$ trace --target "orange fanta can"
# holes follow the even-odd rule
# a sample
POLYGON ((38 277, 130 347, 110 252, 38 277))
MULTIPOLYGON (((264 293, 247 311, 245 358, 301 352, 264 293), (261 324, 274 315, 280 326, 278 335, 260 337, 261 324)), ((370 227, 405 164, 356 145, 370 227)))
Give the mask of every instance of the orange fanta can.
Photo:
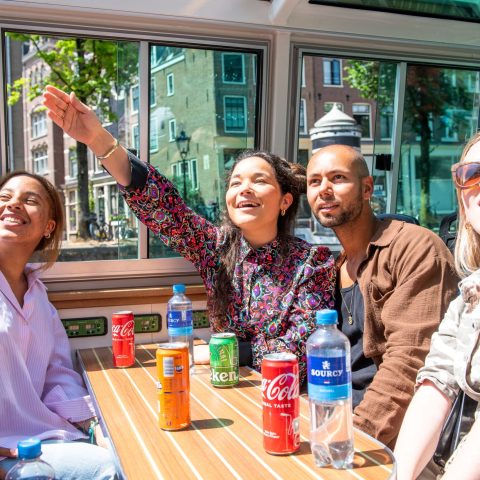
POLYGON ((159 425, 162 430, 177 430, 185 428, 190 425, 190 384, 189 361, 188 345, 185 343, 178 342, 159 344, 156 352, 157 374, 158 379, 157 383, 159 418, 159 425))

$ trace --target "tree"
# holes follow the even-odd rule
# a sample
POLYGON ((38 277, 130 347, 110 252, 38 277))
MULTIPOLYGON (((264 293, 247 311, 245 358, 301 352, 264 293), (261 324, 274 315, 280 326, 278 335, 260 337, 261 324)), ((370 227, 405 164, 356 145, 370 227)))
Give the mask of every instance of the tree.
MULTIPOLYGON (((40 96, 48 83, 73 93, 84 103, 95 106, 98 114, 104 121, 116 121, 114 98, 118 98, 121 91, 128 88, 138 74, 138 44, 134 42, 120 42, 95 39, 47 37, 33 34, 8 33, 13 40, 29 44, 37 58, 49 67, 45 75, 32 82, 27 78, 16 79, 12 84, 7 86, 8 102, 10 106, 18 101, 24 92, 29 100, 40 96)), ((77 182, 79 205, 79 237, 87 239, 87 220, 90 214, 87 146, 77 141, 76 147, 78 167, 77 182)))
MULTIPOLYGON (((448 121, 463 134, 465 130, 465 112, 472 109, 472 99, 460 78, 453 79, 453 72, 442 68, 428 65, 408 65, 406 80, 402 140, 411 143, 420 142, 420 156, 416 164, 416 172, 420 182, 420 202, 419 221, 424 225, 433 227, 432 212, 430 201, 430 182, 432 166, 430 159, 431 152, 441 141, 442 136, 439 132, 448 121)), ((385 107, 394 105, 394 89, 397 67, 395 63, 372 61, 349 61, 345 68, 347 74, 346 81, 354 88, 358 89, 363 97, 377 100, 377 111, 381 112, 385 107)))

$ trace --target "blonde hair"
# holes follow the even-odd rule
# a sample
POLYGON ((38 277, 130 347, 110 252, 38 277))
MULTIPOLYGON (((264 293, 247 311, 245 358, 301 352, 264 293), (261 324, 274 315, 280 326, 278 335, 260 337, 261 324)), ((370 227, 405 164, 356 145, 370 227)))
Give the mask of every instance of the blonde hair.
MULTIPOLYGON (((461 277, 465 277, 471 274, 480 268, 480 236, 469 224, 466 218, 461 189, 457 188, 458 212, 458 225, 455 249, 455 265, 458 272, 461 277)), ((463 163, 467 154, 474 144, 480 141, 480 132, 478 132, 469 140, 464 149, 459 163, 463 163)))

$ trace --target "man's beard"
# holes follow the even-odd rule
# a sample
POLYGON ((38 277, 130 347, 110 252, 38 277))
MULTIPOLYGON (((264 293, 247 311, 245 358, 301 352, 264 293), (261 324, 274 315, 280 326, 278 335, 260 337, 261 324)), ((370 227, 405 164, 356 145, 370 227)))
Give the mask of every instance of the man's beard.
POLYGON ((317 219, 323 227, 329 228, 333 228, 341 226, 354 220, 359 217, 362 211, 363 207, 363 200, 362 196, 360 192, 357 198, 351 202, 347 209, 343 211, 336 215, 332 215, 328 214, 322 217, 316 215, 317 219))

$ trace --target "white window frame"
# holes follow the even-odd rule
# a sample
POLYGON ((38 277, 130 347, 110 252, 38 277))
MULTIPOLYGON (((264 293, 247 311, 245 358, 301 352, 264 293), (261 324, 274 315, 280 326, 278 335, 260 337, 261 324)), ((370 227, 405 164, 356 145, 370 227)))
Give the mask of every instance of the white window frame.
POLYGON ((45 146, 32 150, 32 167, 35 174, 42 175, 48 173, 48 148, 45 146))
POLYGON ((361 138, 366 140, 370 140, 373 138, 372 125, 372 107, 370 104, 363 102, 356 102, 352 104, 352 116, 354 119, 354 115, 362 115, 366 117, 367 113, 356 113, 353 111, 355 106, 369 107, 368 108, 368 112, 369 136, 364 136, 362 131, 362 136, 361 138))
POLYGON ((139 125, 140 124, 136 123, 131 126, 131 142, 132 148, 136 149, 138 153, 139 149, 140 145, 139 146, 140 140, 140 134, 139 125), (138 143, 137 145, 135 138, 137 137, 138 139, 138 143), (136 135, 136 130, 138 130, 138 135, 136 135))
POLYGON ((168 122, 168 126, 169 142, 175 142, 177 134, 175 133, 177 132, 176 119, 170 119, 168 122))
POLYGON ((173 96, 175 92, 174 81, 174 73, 171 73, 167 74, 166 78, 167 96, 173 96))
POLYGON ((223 99, 224 122, 224 131, 227 133, 246 133, 248 125, 247 126, 248 121, 247 114, 247 100, 245 96, 233 95, 225 95, 223 99), (244 126, 243 130, 235 129, 231 129, 227 128, 227 111, 226 104, 228 98, 239 98, 243 99, 244 122, 244 126))
MULTIPOLYGON (((130 260, 101 260, 66 262, 57 262, 54 267, 42 273, 42 279, 48 284, 50 291, 77 289, 90 289, 103 288, 112 281, 121 286, 131 286, 131 278, 137 279, 135 285, 140 286, 165 285, 173 271, 177 275, 189 276, 199 281, 198 274, 189 262, 181 257, 167 258, 148 258, 148 240, 146 227, 140 224, 139 229, 138 257, 130 260)), ((56 23, 49 23, 48 28, 48 35, 72 34, 79 37, 90 36, 94 37, 117 38, 123 42, 132 39, 140 43, 139 59, 140 65, 139 69, 140 79, 138 84, 139 94, 138 115, 130 117, 130 121, 138 121, 140 129, 139 148, 148 152, 148 110, 142 111, 141 105, 149 105, 149 74, 149 57, 148 52, 151 42, 162 41, 166 39, 155 33, 126 34, 124 29, 119 28, 117 32, 112 30, 107 33, 99 32, 95 27, 85 26, 66 29, 62 26, 56 27, 56 23)), ((218 47, 223 48, 230 46, 244 49, 246 54, 252 51, 252 43, 226 37, 218 39, 212 39, 211 46, 206 46, 207 49, 218 47)), ((255 52, 260 54, 260 68, 266 69, 269 46, 259 40, 254 47, 255 52)), ((126 114, 133 115, 130 87, 126 96, 126 114)), ((35 23, 22 25, 24 30, 34 32, 38 29, 35 23)), ((6 22, 2 26, 8 30, 16 28, 16 22, 10 23, 6 22)), ((188 42, 193 49, 198 47, 198 37, 188 42)), ((5 139, 7 134, 4 123, 0 122, 1 133, 5 139)), ((268 76, 262 76, 262 93, 266 87, 268 76)), ((2 164, 5 169, 7 155, 2 155, 2 164)), ((260 110, 264 116, 264 101, 260 101, 260 110)), ((185 40, 179 37, 177 42, 185 44, 185 40)), ((1 152, 6 153, 5 143, 1 152)), ((4 85, 5 79, 0 79, 0 83, 4 85)), ((31 124, 25 126, 30 131, 31 124)), ((2 104, 0 110, 7 108, 2 104)), ((92 160, 90 155, 90 166, 92 160)))
POLYGON ((332 58, 328 57, 328 58, 324 57, 322 62, 323 72, 323 86, 326 87, 339 88, 343 88, 343 78, 342 74, 343 70, 343 63, 341 58, 332 58), (339 63, 340 79, 340 83, 336 84, 337 83, 326 82, 326 74, 325 70, 326 68, 326 64, 329 64, 330 72, 329 78, 332 79, 333 77, 331 68, 334 61, 338 61, 339 63))
POLYGON ((31 115, 31 139, 37 139, 47 135, 48 131, 47 120, 46 112, 44 111, 38 112, 40 111, 34 111, 31 115))
POLYGON ((198 191, 199 189, 198 165, 198 164, 197 160, 198 159, 194 158, 189 161, 189 178, 191 182, 192 188, 193 190, 198 191), (195 176, 194 174, 195 171, 195 176))
POLYGON ((246 81, 245 62, 245 56, 243 53, 231 52, 225 52, 223 53, 222 54, 222 81, 224 84, 243 85, 244 85, 246 81), (237 81, 225 80, 225 57, 228 56, 234 56, 237 55, 241 57, 242 63, 242 77, 241 81, 237 81))
POLYGON ((76 234, 78 230, 78 211, 77 207, 78 203, 78 199, 77 190, 73 189, 74 190, 67 190, 65 197, 66 209, 66 215, 65 221, 66 219, 67 233, 67 237, 75 233, 76 234), (70 223, 70 214, 73 207, 75 215, 75 228, 72 229, 70 223), (71 193, 75 194, 73 203, 70 198, 71 193))
POLYGON ((157 83, 156 79, 157 80, 155 75, 151 75, 150 80, 150 90, 149 94, 150 100, 149 105, 150 103, 150 108, 156 106, 157 83))
POLYGON ((131 102, 130 107, 131 105, 131 112, 129 113, 133 114, 138 113, 140 108, 140 88, 139 84, 136 84, 130 87, 130 96, 131 102), (138 98, 138 108, 135 107, 135 99, 138 98), (137 90, 138 94, 133 93, 137 90))
POLYGON ((158 119, 155 115, 150 118, 150 135, 149 150, 151 153, 156 152, 159 150, 159 134, 158 119))

